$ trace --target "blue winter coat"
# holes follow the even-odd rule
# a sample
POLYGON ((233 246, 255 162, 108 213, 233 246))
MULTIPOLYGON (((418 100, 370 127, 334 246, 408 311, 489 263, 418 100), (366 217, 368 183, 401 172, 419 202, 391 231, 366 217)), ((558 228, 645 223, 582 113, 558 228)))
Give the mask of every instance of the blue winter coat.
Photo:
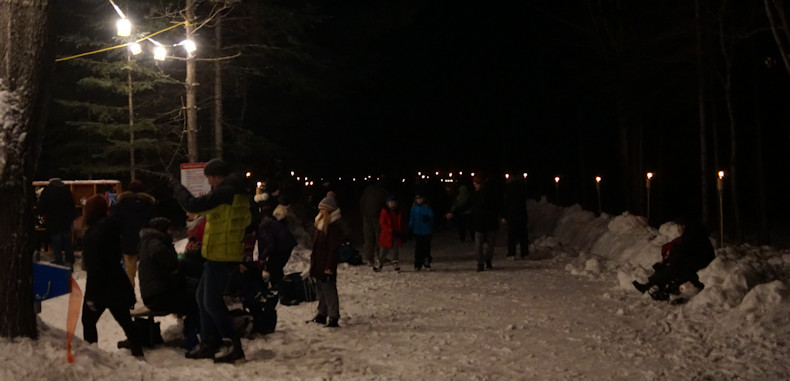
POLYGON ((409 223, 409 230, 416 235, 432 235, 434 224, 434 211, 426 204, 414 204, 411 209, 409 223))

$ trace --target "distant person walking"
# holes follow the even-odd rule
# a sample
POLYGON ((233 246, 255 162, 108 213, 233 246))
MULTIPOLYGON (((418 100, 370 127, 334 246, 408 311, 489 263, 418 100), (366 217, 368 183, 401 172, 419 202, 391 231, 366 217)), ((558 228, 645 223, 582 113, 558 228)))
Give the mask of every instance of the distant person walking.
POLYGON ((201 251, 202 255, 206 260, 196 294, 200 315, 200 326, 201 344, 188 353, 185 357, 194 359, 213 358, 217 363, 232 362, 245 358, 239 334, 233 328, 233 321, 229 313, 223 297, 231 272, 237 269, 242 260, 244 248, 243 242, 246 228, 252 223, 252 214, 250 210, 250 197, 246 193, 244 179, 231 171, 229 166, 220 159, 211 159, 204 168, 204 172, 212 189, 208 194, 196 198, 180 183, 174 182, 173 187, 176 198, 186 211, 206 215, 206 222, 201 251), (214 357, 220 350, 221 338, 229 339, 231 343, 231 351, 214 357))
POLYGON ((75 260, 72 242, 72 232, 73 222, 75 218, 75 204, 72 192, 59 178, 51 178, 48 185, 42 192, 38 204, 37 209, 40 214, 44 216, 46 230, 49 235, 53 257, 53 263, 60 265, 65 265, 72 267, 75 260))
POLYGON ((395 271, 400 271, 399 262, 399 250, 402 244, 404 229, 403 221, 397 200, 394 196, 388 196, 386 200, 386 207, 382 208, 380 212, 379 223, 381 230, 379 238, 379 249, 377 253, 373 270, 377 272, 381 270, 389 254, 392 253, 392 264, 395 271))
POLYGON ((415 195, 415 202, 410 211, 409 225, 409 231, 413 234, 415 242, 415 252, 414 267, 416 271, 420 271, 422 267, 430 270, 432 261, 431 250, 431 242, 435 221, 435 217, 433 211, 422 194, 415 195))
POLYGON ((526 185, 524 180, 517 178, 511 178, 506 185, 505 198, 505 220, 507 228, 507 243, 508 247, 507 256, 510 259, 514 259, 516 254, 516 246, 520 247, 520 256, 523 260, 529 254, 528 223, 526 185))
POLYGON ((138 262, 138 247, 140 240, 140 231, 153 216, 153 212, 155 201, 154 197, 149 194, 144 192, 144 184, 139 180, 133 180, 127 185, 127 190, 117 195, 117 203, 112 207, 111 215, 115 216, 122 226, 122 242, 123 256, 126 273, 133 287, 135 286, 135 277, 137 272, 138 262))
POLYGON ((467 234, 469 234, 473 242, 475 235, 471 232, 469 224, 469 218, 471 211, 468 204, 470 201, 470 194, 467 185, 461 185, 458 190, 458 194, 455 199, 451 207, 450 212, 453 216, 454 222, 458 230, 458 236, 461 243, 466 241, 467 234))
POLYGON ((380 213, 386 198, 386 189, 379 181, 366 187, 360 199, 360 211, 363 221, 363 234, 364 244, 362 253, 364 261, 371 266, 375 266, 374 261, 374 255, 378 250, 379 242, 378 242, 381 230, 379 223, 380 213))
MULTIPOLYGON (((493 268, 492 263, 494 248, 496 244, 496 234, 499 228, 499 218, 500 202, 496 194, 488 190, 486 184, 488 180, 484 175, 478 173, 474 176, 473 181, 475 191, 470 198, 467 208, 460 208, 456 213, 462 213, 470 209, 470 222, 471 228, 474 232, 474 238, 477 260, 477 272, 493 268)), ((455 213, 448 213, 447 217, 452 218, 455 213)))

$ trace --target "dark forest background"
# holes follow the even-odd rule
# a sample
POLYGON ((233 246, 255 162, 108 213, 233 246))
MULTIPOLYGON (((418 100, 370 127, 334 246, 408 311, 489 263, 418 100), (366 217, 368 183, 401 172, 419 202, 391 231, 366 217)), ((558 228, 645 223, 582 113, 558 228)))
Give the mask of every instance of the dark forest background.
MULTIPOLYGON (((662 1, 546 0, 510 4, 425 0, 207 1, 195 1, 195 12, 201 27, 197 33, 199 157, 202 162, 218 155, 214 146, 215 63, 221 62, 223 156, 241 169, 274 177, 295 170, 315 178, 387 174, 394 178, 413 176, 418 170, 484 170, 499 177, 504 171, 527 172, 530 195, 597 210, 594 176, 600 176, 603 211, 646 214, 645 172, 652 171, 650 224, 656 225, 680 215, 702 219, 715 229, 718 225, 717 170, 726 171, 723 188, 726 234, 731 241, 781 244, 790 204, 787 199, 790 137, 787 48, 790 32, 782 22, 787 14, 781 1, 687 0, 662 1), (556 200, 553 176, 561 176, 560 199, 556 200)), ((147 53, 129 58, 125 48, 58 62, 38 177, 130 179, 133 175, 155 185, 186 161, 183 54, 174 48, 173 58, 157 62, 147 53), (128 101, 130 90, 134 98, 135 143, 129 142, 128 101), (135 153, 135 167, 130 166, 130 149, 135 153)), ((57 58, 124 43, 114 32, 116 14, 107 0, 76 0, 56 3, 57 58)), ((184 20, 185 0, 117 0, 132 21, 138 38, 184 20)), ((156 36, 156 40, 173 44, 183 40, 183 27, 156 36)))

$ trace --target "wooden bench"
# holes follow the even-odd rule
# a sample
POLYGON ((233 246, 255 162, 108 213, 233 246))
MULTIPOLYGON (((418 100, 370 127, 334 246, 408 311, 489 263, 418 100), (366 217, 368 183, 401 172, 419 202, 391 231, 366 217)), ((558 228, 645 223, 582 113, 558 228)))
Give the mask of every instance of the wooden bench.
POLYGON ((144 346, 154 346, 163 343, 160 330, 155 320, 156 317, 166 316, 171 314, 170 312, 158 311, 152 311, 143 305, 130 311, 131 315, 136 327, 140 329, 144 346))

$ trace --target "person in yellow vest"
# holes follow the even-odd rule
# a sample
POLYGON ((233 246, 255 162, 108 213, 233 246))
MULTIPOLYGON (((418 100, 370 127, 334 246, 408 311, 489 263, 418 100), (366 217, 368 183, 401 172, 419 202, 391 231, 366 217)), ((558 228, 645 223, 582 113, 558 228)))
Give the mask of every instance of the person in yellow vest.
POLYGON ((174 196, 187 212, 198 213, 206 216, 206 221, 201 254, 206 260, 196 294, 199 310, 201 343, 185 355, 187 358, 198 359, 213 358, 215 362, 232 362, 245 358, 239 334, 234 328, 233 321, 223 300, 223 295, 231 272, 237 269, 243 258, 243 240, 246 228, 251 224, 252 218, 249 201, 250 197, 245 191, 244 179, 237 174, 231 172, 229 165, 220 159, 212 159, 205 165, 204 172, 212 189, 208 194, 195 198, 182 184, 173 182, 174 196), (230 346, 222 346, 222 338, 230 341, 230 346), (228 347, 229 351, 220 352, 224 347, 228 347))

